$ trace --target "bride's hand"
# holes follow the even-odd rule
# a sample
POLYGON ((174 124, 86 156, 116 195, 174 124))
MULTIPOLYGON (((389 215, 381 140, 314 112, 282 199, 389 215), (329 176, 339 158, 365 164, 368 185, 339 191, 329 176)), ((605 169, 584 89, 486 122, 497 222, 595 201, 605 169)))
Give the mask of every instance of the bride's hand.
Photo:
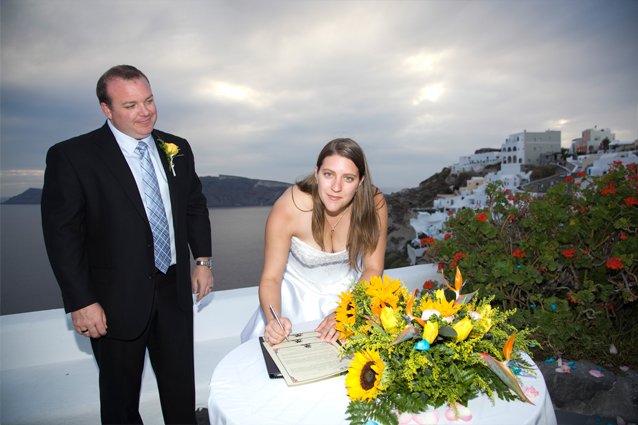
POLYGON ((264 340, 272 346, 281 343, 290 332, 292 328, 292 324, 288 318, 283 317, 281 320, 282 324, 284 327, 285 331, 281 329, 278 322, 274 319, 270 320, 267 324, 264 331, 264 340))
POLYGON ((332 342, 338 341, 337 340, 340 335, 340 332, 335 329, 336 321, 336 315, 334 312, 325 317, 324 319, 315 330, 315 332, 320 332, 321 334, 320 339, 332 342))

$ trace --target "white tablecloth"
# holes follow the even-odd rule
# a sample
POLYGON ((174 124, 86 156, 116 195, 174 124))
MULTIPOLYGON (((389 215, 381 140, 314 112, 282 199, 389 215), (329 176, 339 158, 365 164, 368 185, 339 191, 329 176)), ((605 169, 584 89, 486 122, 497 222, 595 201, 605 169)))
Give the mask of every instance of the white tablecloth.
MULTIPOLYGON (((209 415, 211 425, 286 425, 305 425, 348 424, 345 412, 349 402, 345 386, 345 376, 339 376, 322 381, 294 387, 288 387, 283 379, 269 379, 258 338, 253 338, 230 352, 216 367, 211 378, 208 403, 209 415)), ((542 374, 537 369, 537 376, 522 377, 525 386, 533 386, 539 393, 538 397, 532 400, 535 406, 518 401, 506 402, 497 398, 493 404, 487 396, 482 395, 468 402, 473 418, 470 422, 451 422, 446 420, 445 413, 447 406, 439 408, 439 424, 482 424, 497 425, 501 424, 524 425, 556 425, 556 420, 552 404, 542 374)), ((315 329, 319 322, 309 322, 293 326, 295 332, 315 329)))

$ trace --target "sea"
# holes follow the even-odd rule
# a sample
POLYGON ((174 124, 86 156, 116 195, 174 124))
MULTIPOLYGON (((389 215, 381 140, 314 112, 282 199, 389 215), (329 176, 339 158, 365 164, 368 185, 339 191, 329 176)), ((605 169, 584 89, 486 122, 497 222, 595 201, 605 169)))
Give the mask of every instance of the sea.
MULTIPOLYGON (((63 307, 61 295, 49 263, 44 244, 41 225, 40 205, 0 205, 0 314, 5 315, 59 308, 63 307)), ((220 291, 239 288, 258 286, 262 270, 264 254, 265 225, 271 207, 210 208, 211 232, 213 256, 214 291, 220 291)))

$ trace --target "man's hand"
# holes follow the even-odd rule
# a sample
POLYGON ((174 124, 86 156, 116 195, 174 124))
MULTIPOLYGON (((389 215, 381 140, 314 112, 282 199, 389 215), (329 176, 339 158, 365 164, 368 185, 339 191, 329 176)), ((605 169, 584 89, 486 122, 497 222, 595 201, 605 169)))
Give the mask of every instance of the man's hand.
POLYGON ((77 332, 79 334, 86 337, 97 338, 106 335, 107 331, 106 317, 104 311, 99 303, 97 302, 71 313, 72 321, 77 332))
POLYGON ((212 292, 214 281, 212 271, 208 267, 204 266, 195 266, 192 277, 192 290, 193 294, 198 294, 195 302, 198 302, 205 296, 212 292))

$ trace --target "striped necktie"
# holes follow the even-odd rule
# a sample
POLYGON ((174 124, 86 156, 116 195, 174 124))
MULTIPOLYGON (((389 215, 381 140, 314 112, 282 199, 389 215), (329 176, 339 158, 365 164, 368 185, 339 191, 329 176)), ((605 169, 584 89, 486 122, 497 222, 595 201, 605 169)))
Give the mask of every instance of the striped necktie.
POLYGON ((148 152, 148 145, 141 140, 134 151, 141 156, 141 170, 147 213, 153 235, 155 264, 158 270, 166 274, 171 262, 170 237, 168 223, 155 171, 148 152))

